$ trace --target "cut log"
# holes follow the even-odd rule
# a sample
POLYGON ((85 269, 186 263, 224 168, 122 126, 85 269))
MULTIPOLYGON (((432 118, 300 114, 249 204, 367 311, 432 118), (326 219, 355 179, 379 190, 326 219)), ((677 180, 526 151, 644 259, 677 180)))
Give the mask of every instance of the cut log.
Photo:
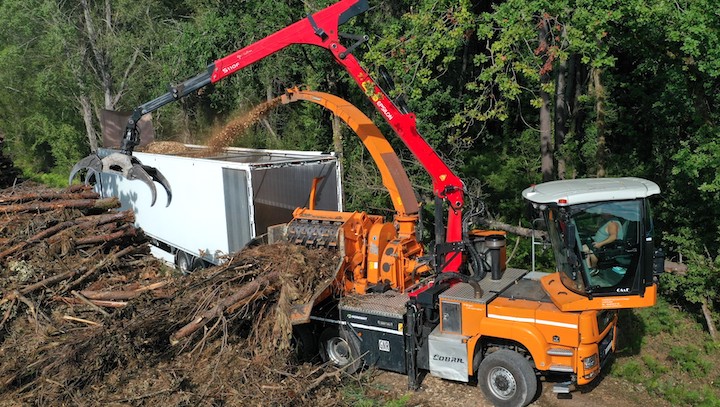
POLYGON ((0 205, 0 212, 8 213, 19 212, 44 212, 59 209, 96 209, 107 210, 120 207, 120 201, 116 196, 111 198, 95 199, 74 199, 45 202, 34 202, 18 204, 4 205, 0 205))
POLYGON ((97 199, 101 196, 95 192, 91 191, 81 191, 73 193, 69 192, 64 192, 49 191, 45 192, 37 192, 21 194, 5 195, 0 197, 0 204, 15 203, 33 201, 71 200, 84 199, 97 199))
POLYGON ((133 227, 130 227, 125 230, 122 230, 108 234, 97 236, 92 236, 83 238, 75 239, 74 241, 76 245, 93 245, 108 242, 119 239, 125 237, 132 237, 137 236, 137 229, 133 227))

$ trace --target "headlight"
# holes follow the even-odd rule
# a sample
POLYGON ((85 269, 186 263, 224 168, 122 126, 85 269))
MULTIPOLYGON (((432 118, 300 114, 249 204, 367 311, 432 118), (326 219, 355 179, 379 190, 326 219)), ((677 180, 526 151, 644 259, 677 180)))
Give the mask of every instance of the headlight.
POLYGON ((582 360, 585 370, 588 370, 598 365, 598 356, 599 355, 595 354, 582 360))

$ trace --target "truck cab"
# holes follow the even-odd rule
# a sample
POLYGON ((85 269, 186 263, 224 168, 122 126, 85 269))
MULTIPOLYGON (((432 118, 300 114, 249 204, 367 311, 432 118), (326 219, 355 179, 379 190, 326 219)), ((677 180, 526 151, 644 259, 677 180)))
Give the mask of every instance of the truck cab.
POLYGON ((623 178, 602 178, 556 181, 533 186, 523 191, 523 196, 542 214, 554 252, 557 274, 543 279, 543 286, 560 309, 566 311, 576 310, 634 308, 654 306, 656 298, 657 284, 654 274, 662 270, 664 259, 661 250, 655 248, 652 215, 649 197, 659 194, 660 188, 653 182, 638 178, 627 177, 623 178))

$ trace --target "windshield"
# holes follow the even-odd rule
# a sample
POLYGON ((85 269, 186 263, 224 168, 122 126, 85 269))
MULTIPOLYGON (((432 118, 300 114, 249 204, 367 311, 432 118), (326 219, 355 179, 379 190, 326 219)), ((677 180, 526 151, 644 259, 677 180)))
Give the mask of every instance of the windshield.
POLYGON ((564 285, 569 289, 580 294, 611 292, 620 292, 618 287, 625 287, 632 281, 637 270, 640 248, 640 229, 642 225, 642 199, 629 201, 617 201, 549 208, 546 212, 548 231, 554 249, 557 267, 564 285))

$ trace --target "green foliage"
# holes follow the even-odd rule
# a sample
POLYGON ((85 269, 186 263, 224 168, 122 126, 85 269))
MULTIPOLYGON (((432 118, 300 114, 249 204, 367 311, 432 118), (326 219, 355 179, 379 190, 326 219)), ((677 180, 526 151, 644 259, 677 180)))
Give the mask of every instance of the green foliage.
POLYGON ((636 343, 634 350, 621 349, 611 369, 611 375, 640 385, 651 394, 667 401, 673 405, 692 406, 700 405, 709 406, 720 406, 720 396, 717 385, 718 372, 717 367, 720 356, 717 346, 694 320, 692 316, 681 312, 661 298, 655 307, 621 312, 619 324, 620 341, 624 343, 636 343))
POLYGON ((704 355, 700 349, 691 345, 689 346, 673 346, 669 353, 669 358, 681 368, 687 372, 692 376, 697 378, 705 376, 709 371, 711 367, 710 363, 704 359, 704 355))
POLYGON ((384 65, 394 74, 397 87, 396 93, 406 95, 409 104, 414 111, 423 112, 419 121, 420 131, 431 144, 442 151, 452 150, 454 142, 458 141, 457 134, 451 133, 450 125, 456 112, 460 111, 460 103, 465 97, 462 93, 463 70, 467 63, 461 59, 462 53, 468 46, 468 32, 474 24, 470 1, 454 1, 421 1, 398 18, 382 24, 382 31, 379 38, 373 40, 372 47, 362 58, 370 64, 384 65))
POLYGON ((410 403, 411 397, 409 393, 395 399, 393 398, 389 399, 386 397, 379 397, 378 393, 383 392, 383 385, 373 385, 369 386, 346 385, 342 389, 343 401, 346 405, 356 407, 356 406, 369 407, 405 407, 410 403))
POLYGON ((674 245, 677 250, 688 255, 686 262, 688 266, 687 272, 683 273, 663 275, 661 279, 661 286, 664 293, 674 300, 684 304, 690 304, 696 311, 703 302, 710 307, 718 298, 718 283, 720 283, 720 258, 709 258, 706 254, 702 254, 703 249, 698 246, 699 242, 694 237, 694 232, 690 229, 685 227, 680 229, 674 234, 668 234, 666 240, 674 245))
POLYGON ((40 183, 53 187, 58 188, 63 188, 67 187, 68 183, 68 178, 66 174, 48 173, 31 173, 23 175, 28 179, 40 183))
POLYGON ((642 367, 639 361, 631 360, 624 363, 620 363, 614 364, 612 370, 612 374, 634 383, 639 383, 643 376, 642 373, 642 367))
POLYGON ((672 335, 678 332, 681 328, 682 314, 677 310, 670 306, 666 300, 662 296, 654 307, 631 311, 639 316, 643 323, 644 333, 650 336, 656 336, 663 333, 672 335))
POLYGON ((653 379, 656 379, 669 371, 668 367, 664 365, 653 357, 649 355, 643 355, 642 360, 649 372, 653 375, 653 379))

